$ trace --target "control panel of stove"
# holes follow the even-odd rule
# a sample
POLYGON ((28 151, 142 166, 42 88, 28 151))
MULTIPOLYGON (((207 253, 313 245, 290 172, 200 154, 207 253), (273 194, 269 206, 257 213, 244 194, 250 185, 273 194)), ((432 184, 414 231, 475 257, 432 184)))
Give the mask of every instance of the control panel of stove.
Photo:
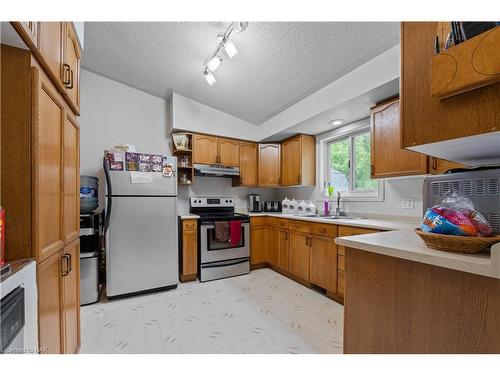
POLYGON ((230 197, 190 197, 190 207, 215 207, 213 208, 222 207, 235 207, 234 199, 230 197))

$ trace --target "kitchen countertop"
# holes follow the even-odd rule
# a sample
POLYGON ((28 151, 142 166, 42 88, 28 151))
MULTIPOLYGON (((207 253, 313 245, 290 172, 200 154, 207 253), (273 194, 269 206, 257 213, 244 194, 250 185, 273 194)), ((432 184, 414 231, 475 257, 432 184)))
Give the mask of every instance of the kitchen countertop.
POLYGON ((490 251, 477 254, 468 254, 445 252, 428 248, 416 233, 411 229, 405 229, 393 231, 344 237, 337 237, 336 243, 343 246, 403 259, 456 270, 490 277, 500 279, 500 243, 493 245, 490 251))
MULTIPOLYGON (((294 220, 298 220, 336 225, 350 226, 370 229, 387 230, 410 229, 418 227, 421 219, 419 218, 404 218, 406 219, 388 217, 378 218, 354 219, 330 219, 319 217, 308 217, 277 213, 247 213, 251 217, 266 216, 282 218, 294 220)), ((358 215, 354 215, 363 217, 363 215, 358 215)))
POLYGON ((181 220, 190 219, 198 219, 201 217, 198 215, 192 214, 186 213, 188 214, 178 214, 178 218, 179 216, 181 220))

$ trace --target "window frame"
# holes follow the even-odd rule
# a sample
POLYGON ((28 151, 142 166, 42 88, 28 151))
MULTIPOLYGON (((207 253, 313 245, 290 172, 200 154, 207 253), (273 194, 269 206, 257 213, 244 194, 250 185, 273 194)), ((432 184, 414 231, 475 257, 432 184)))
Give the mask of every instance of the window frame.
POLYGON ((334 136, 321 140, 324 145, 324 154, 322 161, 324 165, 323 171, 326 181, 329 177, 330 173, 330 157, 329 150, 331 144, 347 139, 349 143, 349 191, 341 192, 341 195, 344 201, 384 201, 384 189, 385 181, 382 179, 378 179, 378 188, 371 190, 354 190, 355 182, 355 168, 353 167, 355 162, 355 144, 354 140, 355 136, 366 133, 371 135, 369 126, 364 126, 349 131, 339 132, 334 136))

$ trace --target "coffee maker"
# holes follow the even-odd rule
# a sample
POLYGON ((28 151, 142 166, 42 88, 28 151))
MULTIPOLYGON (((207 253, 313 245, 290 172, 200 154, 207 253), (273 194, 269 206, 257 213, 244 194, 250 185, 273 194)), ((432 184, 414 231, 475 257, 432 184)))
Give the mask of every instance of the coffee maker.
POLYGON ((262 204, 261 195, 257 194, 249 194, 248 197, 248 212, 261 212, 262 210, 262 204))

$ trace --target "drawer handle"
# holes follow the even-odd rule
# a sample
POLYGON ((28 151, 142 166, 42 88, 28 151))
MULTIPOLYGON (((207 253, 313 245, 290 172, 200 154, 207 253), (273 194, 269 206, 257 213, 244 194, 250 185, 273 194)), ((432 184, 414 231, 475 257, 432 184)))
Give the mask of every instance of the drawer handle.
POLYGON ((67 86, 70 84, 71 80, 70 73, 71 69, 69 65, 66 63, 64 63, 63 66, 63 83, 66 87, 67 86), (66 78, 67 76, 67 80, 66 78))
POLYGON ((328 231, 324 228, 321 228, 319 229, 320 233, 325 233, 328 231))
POLYGON ((74 80, 72 79, 74 78, 73 74, 73 70, 70 70, 70 82, 69 86, 66 87, 69 89, 73 89, 74 85, 73 87, 74 80))

